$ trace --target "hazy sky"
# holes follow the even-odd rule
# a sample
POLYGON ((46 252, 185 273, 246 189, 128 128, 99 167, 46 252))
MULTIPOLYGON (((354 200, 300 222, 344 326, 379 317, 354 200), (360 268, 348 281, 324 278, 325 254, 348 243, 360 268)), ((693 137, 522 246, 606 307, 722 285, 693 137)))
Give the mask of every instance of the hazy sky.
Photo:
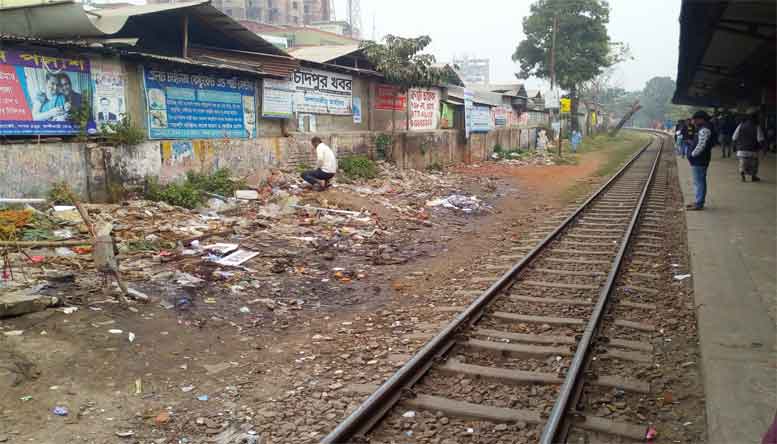
MULTIPOLYGON (((491 82, 514 81, 518 66, 510 59, 522 35, 521 21, 529 12, 530 0, 477 0, 471 2, 472 6, 465 7, 465 0, 361 0, 363 38, 373 38, 373 22, 375 35, 378 39, 388 33, 409 37, 427 34, 432 38, 431 52, 440 61, 448 61, 455 55, 467 54, 491 59, 491 82)), ((613 40, 625 42, 631 46, 634 59, 619 66, 617 77, 622 87, 631 90, 642 89, 647 80, 655 76, 668 76, 675 79, 678 53, 680 0, 611 0, 610 35, 613 40)), ((335 0, 337 18, 343 19, 346 14, 346 0, 335 0)), ((544 83, 537 80, 529 80, 529 87, 536 87, 544 83)))

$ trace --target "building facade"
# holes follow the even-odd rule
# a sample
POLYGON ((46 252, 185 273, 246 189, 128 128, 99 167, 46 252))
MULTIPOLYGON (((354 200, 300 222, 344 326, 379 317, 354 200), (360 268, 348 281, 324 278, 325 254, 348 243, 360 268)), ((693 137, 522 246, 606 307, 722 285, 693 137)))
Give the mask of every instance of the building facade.
MULTIPOLYGON (((249 20, 264 23, 282 25, 293 25, 297 26, 308 25, 318 22, 329 22, 331 15, 330 0, 213 0, 212 4, 227 15, 237 20, 249 20)), ((165 4, 176 3, 176 0, 147 0, 151 4, 165 4)))

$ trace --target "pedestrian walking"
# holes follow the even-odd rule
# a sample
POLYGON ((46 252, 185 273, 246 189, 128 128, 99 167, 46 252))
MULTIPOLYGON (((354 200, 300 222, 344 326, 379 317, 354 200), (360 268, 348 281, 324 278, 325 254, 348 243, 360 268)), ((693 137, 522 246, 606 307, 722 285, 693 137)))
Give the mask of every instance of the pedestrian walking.
POLYGON ((311 143, 316 154, 316 168, 313 170, 309 170, 302 173, 302 178, 314 188, 321 190, 326 189, 329 185, 330 180, 334 177, 337 171, 337 160, 335 154, 329 146, 323 143, 319 137, 312 137, 311 143))
POLYGON ((761 180, 758 176, 759 160, 758 156, 761 146, 765 139, 759 124, 757 115, 752 115, 741 123, 734 132, 732 138, 739 163, 739 169, 742 181, 745 182, 747 175, 751 176, 751 181, 756 182, 761 180))
POLYGON ((727 114, 721 118, 719 132, 719 141, 721 146, 723 158, 731 157, 733 144, 733 134, 736 128, 736 123, 734 119, 730 114, 727 114))
POLYGON ((677 154, 684 157, 684 138, 687 134, 687 125, 685 119, 679 119, 675 127, 675 146, 677 154))
POLYGON ((695 147, 694 142, 695 137, 697 129, 694 123, 694 118, 688 118, 686 125, 686 131, 683 138, 683 144, 682 157, 687 157, 691 150, 695 147))
POLYGON ((711 158, 711 153, 714 142, 714 135, 710 123, 710 116, 704 111, 698 111, 693 115, 694 137, 692 145, 692 150, 688 152, 687 156, 690 164, 694 185, 695 193, 695 202, 686 206, 687 210, 694 211, 703 210, 705 205, 707 189, 707 173, 711 158))
POLYGON ((573 153, 576 153, 578 147, 582 141, 582 135, 579 130, 575 130, 571 133, 570 137, 570 141, 571 147, 573 153))

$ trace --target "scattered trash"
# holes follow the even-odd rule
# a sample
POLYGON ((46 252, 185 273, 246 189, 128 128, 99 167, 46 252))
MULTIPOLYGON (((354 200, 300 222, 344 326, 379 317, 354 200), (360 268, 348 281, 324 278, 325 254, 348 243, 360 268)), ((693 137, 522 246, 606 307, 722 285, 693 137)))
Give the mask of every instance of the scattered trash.
POLYGON ((416 416, 416 412, 414 411, 408 411, 401 415, 405 418, 413 418, 416 416))
POLYGON ((61 406, 56 406, 52 409, 52 413, 57 416, 67 416, 69 413, 67 407, 61 406))
POLYGON ((24 402, 32 400, 34 398, 30 395, 26 395, 19 398, 20 400, 24 402))
POLYGON ((476 196, 467 196, 458 194, 454 194, 444 198, 435 199, 426 202, 426 206, 429 207, 443 206, 445 208, 454 209, 469 213, 476 212, 485 206, 476 196))
POLYGON ((112 334, 122 334, 123 332, 122 330, 118 329, 111 329, 107 331, 112 334))
POLYGON ((195 387, 192 385, 186 385, 188 386, 181 387, 181 390, 186 393, 191 392, 195 387))
POLYGON ((247 307, 244 306, 239 309, 239 311, 242 313, 246 313, 246 314, 251 312, 251 310, 247 307))
POLYGON ((656 428, 652 425, 650 425, 647 430, 646 433, 645 438, 647 441, 651 441, 655 439, 657 436, 657 432, 656 428))
POLYGON ((74 237, 72 231, 67 228, 63 228, 65 229, 61 229, 52 231, 52 233, 57 239, 64 240, 71 239, 74 237))
POLYGON ((207 401, 209 400, 209 396, 207 395, 201 395, 196 398, 200 401, 207 401))
POLYGON ((130 343, 133 343, 135 339, 136 335, 132 332, 129 332, 128 335, 128 339, 130 343))
POLYGON ((692 276, 690 275, 692 274, 683 274, 679 275, 675 275, 674 278, 675 280, 682 281, 692 276))
POLYGON ((69 248, 65 247, 56 247, 54 251, 57 257, 58 256, 63 257, 67 257, 76 256, 77 254, 69 248))
POLYGON ((212 252, 216 254, 222 255, 222 256, 230 253, 236 250, 239 246, 238 244, 222 243, 215 244, 209 245, 202 247, 206 251, 212 252))
POLYGON ((258 200, 260 196, 258 192, 254 190, 236 190, 235 193, 235 198, 245 200, 258 200))
POLYGON ((170 421, 171 417, 169 412, 167 411, 162 411, 154 418, 154 422, 158 425, 162 425, 166 424, 170 421))
POLYGON ((2 333, 6 336, 20 336, 23 334, 23 330, 13 330, 4 332, 2 333))
POLYGON ((128 296, 136 300, 147 302, 150 300, 149 296, 142 292, 132 288, 128 287, 127 288, 127 296, 128 296))
POLYGON ((63 307, 57 310, 69 315, 77 311, 78 309, 79 308, 74 306, 71 306, 67 307, 63 307))
POLYGON ((215 262, 220 265, 237 267, 257 256, 260 253, 247 250, 241 249, 215 262))
POLYGON ((128 438, 134 436, 134 432, 130 430, 131 431, 125 431, 117 432, 115 433, 117 437, 124 438, 128 438))

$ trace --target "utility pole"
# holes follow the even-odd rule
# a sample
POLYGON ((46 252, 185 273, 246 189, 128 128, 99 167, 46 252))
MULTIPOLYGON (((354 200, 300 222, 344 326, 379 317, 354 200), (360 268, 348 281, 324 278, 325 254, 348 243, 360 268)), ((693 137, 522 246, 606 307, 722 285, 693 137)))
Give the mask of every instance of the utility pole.
MULTIPOLYGON (((555 88, 556 78, 556 38, 558 30, 558 15, 554 15, 553 24, 552 36, 551 59, 551 88, 552 92, 555 88)), ((559 107, 558 120, 559 126, 559 130, 557 135, 558 139, 558 147, 557 152, 559 157, 563 156, 562 155, 561 126, 561 116, 560 109, 559 107)), ((552 113, 555 119, 555 112, 552 113)))

